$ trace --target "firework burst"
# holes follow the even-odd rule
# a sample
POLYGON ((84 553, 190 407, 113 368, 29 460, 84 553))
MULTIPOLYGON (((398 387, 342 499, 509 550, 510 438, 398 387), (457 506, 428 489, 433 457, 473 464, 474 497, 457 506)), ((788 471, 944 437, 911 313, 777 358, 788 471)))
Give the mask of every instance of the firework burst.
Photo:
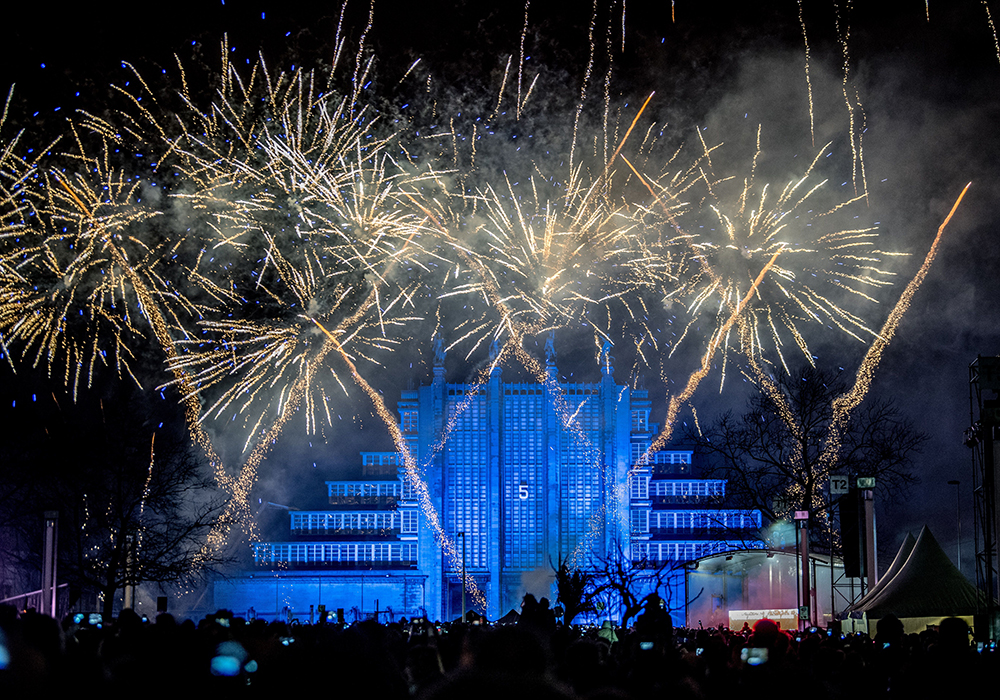
POLYGON ((192 305, 163 282, 163 271, 170 263, 170 243, 156 225, 161 211, 148 200, 159 197, 148 182, 113 164, 114 148, 103 142, 97 156, 89 156, 80 145, 80 152, 62 155, 68 166, 49 170, 35 169, 19 189, 23 225, 4 235, 2 291, 3 304, 0 308, 0 331, 11 346, 19 347, 20 357, 60 375, 75 394, 82 381, 89 387, 97 365, 111 365, 140 384, 132 369, 137 348, 147 325, 143 319, 152 304, 178 322, 179 315, 193 311, 192 305))
MULTIPOLYGON (((866 203, 860 100, 847 98, 855 196, 837 201, 821 174, 825 146, 802 173, 779 187, 761 184, 759 142, 746 176, 728 176, 718 149, 699 137, 695 152, 657 147, 662 124, 630 139, 646 104, 620 139, 611 98, 611 42, 601 107, 587 96, 597 58, 596 3, 589 33, 590 53, 576 107, 563 115, 569 141, 553 145, 552 159, 526 145, 516 161, 499 158, 486 134, 505 133, 508 146, 534 122, 535 81, 522 93, 529 8, 525 7, 514 109, 503 111, 512 59, 508 59, 496 100, 448 120, 431 94, 431 78, 418 86, 434 122, 395 120, 403 112, 367 95, 374 57, 364 50, 365 29, 352 71, 336 70, 344 46, 339 27, 330 71, 272 71, 263 60, 237 71, 224 40, 220 72, 209 90, 194 89, 179 65, 179 86, 153 86, 136 71, 121 89, 122 110, 81 115, 69 134, 78 150, 42 167, 16 157, 17 139, 0 145, 0 338, 6 356, 46 366, 76 391, 103 363, 138 381, 136 345, 153 334, 184 404, 191 433, 213 457, 204 426, 239 430, 244 452, 239 470, 225 470, 213 456, 217 477, 233 496, 226 522, 249 519, 248 500, 261 462, 293 416, 300 416, 310 434, 331 420, 334 397, 361 388, 402 454, 407 452, 395 418, 373 385, 371 371, 416 338, 419 319, 437 317, 436 331, 469 359, 491 346, 489 367, 515 362, 558 395, 554 364, 543 366, 526 342, 549 332, 592 335, 595 357, 610 371, 610 348, 623 357, 635 349, 631 375, 667 362, 680 344, 694 345, 701 360, 680 392, 670 397, 664 430, 650 450, 668 440, 678 413, 722 354, 724 382, 726 358, 742 354, 751 366, 788 365, 791 352, 813 360, 807 339, 821 324, 880 350, 891 335, 865 319, 892 279, 876 228, 859 204, 866 203)), ((557 400, 555 409, 596 470, 602 456, 574 419, 582 404, 557 400)), ((406 477, 426 502, 420 466, 406 454, 406 477)), ((810 134, 814 133, 809 47, 800 6, 810 110, 810 134)), ((428 500, 423 508, 444 548, 456 556, 428 500)), ((209 546, 218 547, 229 533, 218 531, 209 546)), ((488 376, 479 363, 472 383, 488 376)), ((623 3, 621 53, 625 53, 623 3)), ((448 427, 434 450, 448 441, 448 427)))
MULTIPOLYGON (((863 343, 877 336, 855 303, 878 305, 877 292, 891 285, 894 273, 886 268, 887 259, 901 254, 880 249, 877 225, 859 225, 858 205, 866 199, 862 196, 831 202, 825 181, 816 175, 821 157, 829 154, 830 143, 819 151, 804 173, 779 188, 757 183, 757 162, 761 152, 759 142, 748 175, 741 180, 713 174, 710 147, 686 169, 646 180, 665 206, 648 212, 659 217, 677 235, 668 239, 672 247, 682 238, 693 255, 679 260, 671 248, 662 265, 650 267, 664 281, 662 303, 669 308, 680 304, 690 316, 684 335, 708 316, 715 329, 707 342, 729 349, 731 341, 747 357, 774 359, 787 369, 787 347, 794 346, 811 364, 813 360, 803 328, 812 323, 834 328, 863 343), (743 334, 733 333, 735 325, 726 322, 736 314, 750 332, 743 334)), ((660 250, 647 245, 654 257, 660 250)))

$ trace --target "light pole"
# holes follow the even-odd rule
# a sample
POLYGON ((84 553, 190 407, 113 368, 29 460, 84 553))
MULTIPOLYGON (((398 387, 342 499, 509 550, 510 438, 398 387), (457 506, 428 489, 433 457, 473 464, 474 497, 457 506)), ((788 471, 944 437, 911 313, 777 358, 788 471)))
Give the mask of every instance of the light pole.
POLYGON ((803 626, 802 620, 806 620, 806 627, 812 626, 812 610, 809 556, 809 531, 808 524, 810 515, 809 511, 794 511, 794 519, 796 527, 800 572, 799 570, 800 580, 799 609, 798 614, 800 631, 803 626))
POLYGON ((456 534, 462 539, 462 564, 461 585, 462 607, 462 623, 464 624, 466 620, 466 592, 465 588, 466 582, 466 536, 464 531, 456 534))
POLYGON ((871 591, 878 581, 877 550, 875 520, 874 493, 876 486, 876 477, 857 477, 857 487, 862 493, 864 506, 865 538, 865 567, 867 582, 867 590, 871 591))
POLYGON ((958 569, 960 573, 962 569, 961 548, 961 509, 960 486, 960 480, 950 480, 947 483, 956 487, 957 520, 958 536, 957 554, 958 556, 958 569))
POLYGON ((57 560, 58 522, 59 516, 58 511, 44 511, 44 551, 42 584, 41 588, 42 594, 42 612, 58 619, 57 605, 58 595, 57 572, 57 560))

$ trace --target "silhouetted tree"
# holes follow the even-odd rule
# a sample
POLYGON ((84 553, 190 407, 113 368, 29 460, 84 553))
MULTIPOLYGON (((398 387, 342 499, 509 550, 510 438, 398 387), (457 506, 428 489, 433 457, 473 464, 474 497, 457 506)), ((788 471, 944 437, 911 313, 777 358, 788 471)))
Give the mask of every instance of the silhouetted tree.
POLYGON ((220 555, 205 546, 208 532, 219 521, 224 503, 195 454, 183 431, 161 420, 149 397, 121 384, 103 399, 88 396, 75 404, 54 402, 4 448, 0 466, 0 485, 17 488, 22 497, 4 503, 2 519, 19 547, 15 553, 28 568, 39 569, 41 514, 47 510, 59 511, 58 578, 74 590, 100 593, 105 615, 110 615, 124 586, 146 584, 192 584, 221 561, 220 555))
POLYGON ((892 500, 917 480, 911 470, 913 459, 919 453, 926 439, 899 411, 891 401, 870 399, 845 416, 836 412, 837 401, 850 390, 840 376, 831 376, 811 368, 794 375, 780 374, 775 379, 758 378, 757 392, 749 399, 747 410, 740 416, 728 412, 702 433, 690 436, 709 458, 708 476, 727 479, 727 498, 739 507, 759 509, 770 521, 782 520, 795 510, 807 510, 822 517, 832 505, 826 494, 831 473, 851 477, 875 476, 879 496, 892 500))
POLYGON ((621 612, 620 625, 625 628, 632 619, 641 612, 653 595, 663 600, 667 613, 682 609, 686 602, 675 600, 674 591, 683 580, 685 562, 675 561, 657 561, 644 558, 634 560, 627 556, 622 544, 616 541, 610 550, 610 554, 596 561, 596 590, 595 599, 605 598, 611 606, 618 606, 621 612))
POLYGON ((556 571, 556 582, 558 594, 557 601, 564 609, 563 618, 565 624, 569 625, 580 614, 596 611, 595 601, 598 593, 593 572, 578 568, 570 568, 565 561, 561 561, 556 571))

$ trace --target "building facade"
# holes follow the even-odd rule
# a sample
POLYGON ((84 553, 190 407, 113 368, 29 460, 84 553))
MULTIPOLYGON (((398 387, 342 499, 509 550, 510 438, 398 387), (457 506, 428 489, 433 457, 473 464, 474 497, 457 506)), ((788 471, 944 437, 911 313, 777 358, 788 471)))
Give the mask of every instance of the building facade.
POLYGON ((362 453, 363 479, 327 482, 329 510, 291 513, 289 541, 256 543, 254 577, 216 586, 216 601, 237 610, 253 607, 260 613, 289 609, 301 614, 308 605, 343 608, 348 616, 399 615, 449 619, 461 616, 464 569, 468 606, 494 620, 518 606, 525 592, 537 592, 537 581, 548 580, 557 564, 599 568, 601 562, 617 556, 651 568, 666 562, 683 562, 754 543, 751 534, 760 528, 760 512, 724 509, 725 481, 696 478, 690 450, 647 451, 658 427, 649 423, 650 405, 647 392, 614 383, 611 359, 605 350, 599 383, 560 383, 550 342, 546 352, 545 382, 507 383, 497 367, 483 384, 446 383, 442 353, 436 358, 432 383, 402 393, 398 406, 400 432, 411 457, 409 470, 400 453, 362 453))

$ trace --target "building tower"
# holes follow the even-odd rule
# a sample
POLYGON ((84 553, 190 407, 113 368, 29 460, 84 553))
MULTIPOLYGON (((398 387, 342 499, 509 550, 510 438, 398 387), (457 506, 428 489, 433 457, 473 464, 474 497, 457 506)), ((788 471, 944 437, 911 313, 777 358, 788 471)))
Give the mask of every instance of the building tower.
POLYGON ((506 382, 496 361, 497 347, 490 348, 492 368, 484 384, 446 382, 444 341, 437 337, 430 384, 402 391, 397 405, 403 441, 427 490, 417 487, 398 453, 364 453, 362 480, 328 481, 330 511, 292 512, 290 541, 259 543, 255 546, 255 579, 216 587, 217 604, 234 608, 281 609, 275 599, 294 611, 318 603, 371 616, 377 596, 380 611, 445 620, 460 617, 464 570, 471 608, 493 620, 518 607, 526 591, 551 597, 555 591, 537 589, 562 561, 579 568, 598 568, 598 562, 613 557, 646 565, 688 561, 753 542, 746 534, 761 525, 759 511, 724 511, 725 481, 699 479, 692 471, 692 452, 679 449, 647 453, 658 426, 649 423, 651 404, 646 390, 616 384, 609 344, 600 353, 601 377, 596 383, 574 383, 559 380, 553 339, 546 341, 543 382, 506 382))

